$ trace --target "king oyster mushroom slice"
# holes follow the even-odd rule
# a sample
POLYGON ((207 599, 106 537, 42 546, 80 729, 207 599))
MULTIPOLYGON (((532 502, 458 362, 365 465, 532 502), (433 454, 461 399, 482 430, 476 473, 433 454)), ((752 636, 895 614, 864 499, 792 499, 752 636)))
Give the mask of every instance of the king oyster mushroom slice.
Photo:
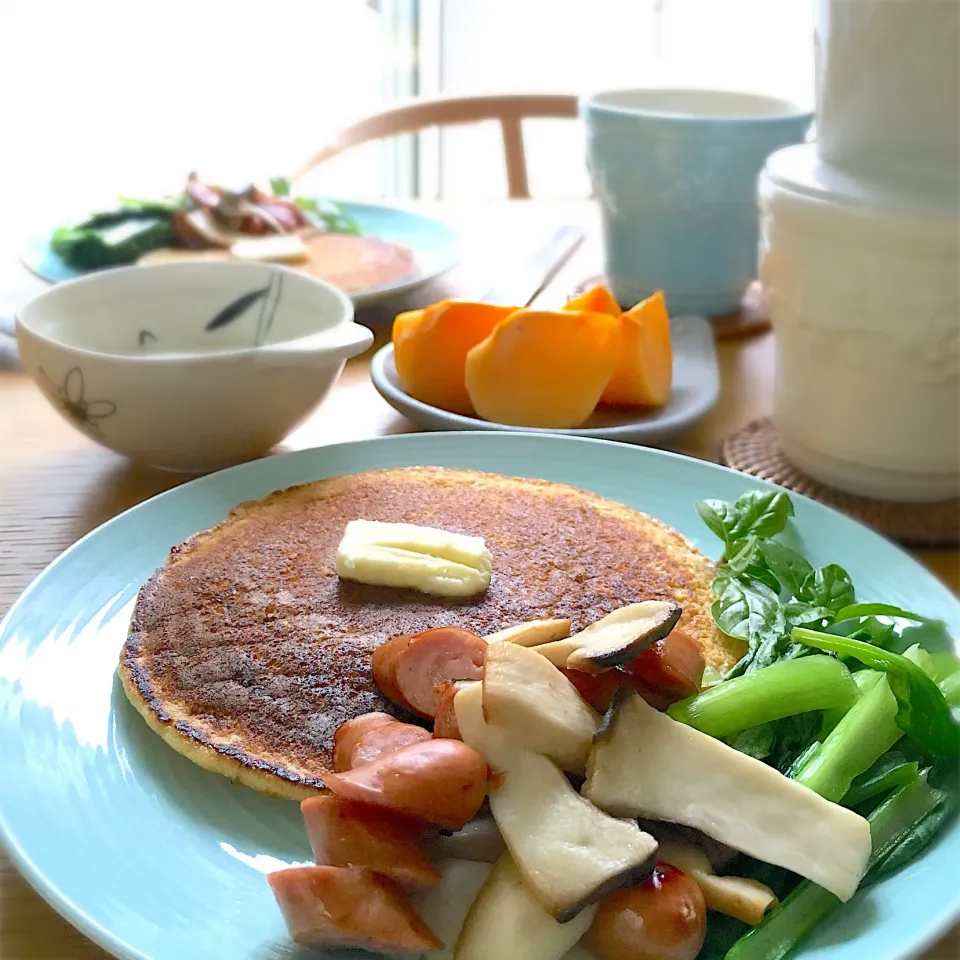
POLYGON ((628 605, 612 612, 571 637, 533 647, 556 666, 596 674, 631 660, 643 652, 650 645, 668 635, 680 619, 682 608, 672 601, 650 600, 628 605))
POLYGON ((616 695, 589 757, 583 795, 612 815, 670 821, 690 826, 751 857, 792 870, 833 893, 844 902, 856 891, 871 853, 870 825, 863 817, 822 797, 761 762, 654 709, 633 691, 623 690, 616 695))
POLYGON ((184 213, 180 221, 207 246, 228 249, 239 239, 244 236, 239 231, 224 226, 208 208, 198 208, 184 213))
POLYGON ((564 956, 586 933, 596 915, 596 906, 589 906, 565 924, 557 921, 534 896, 509 853, 504 853, 480 890, 464 921, 454 952, 454 960, 490 960, 494 958, 522 957, 526 960, 555 960, 564 956))
POLYGON ((456 694, 454 705, 461 737, 484 757, 494 774, 488 788, 490 809, 524 883, 543 908, 562 924, 567 922, 612 891, 644 881, 650 875, 656 862, 657 843, 633 821, 610 817, 575 791, 554 761, 528 748, 508 730, 485 721, 480 684, 469 684, 456 694))
POLYGON ((778 904, 778 898, 770 888, 757 880, 731 875, 717 875, 709 857, 701 845, 692 842, 684 836, 682 829, 670 824, 657 823, 644 828, 659 842, 658 859, 667 862, 688 874, 701 889, 707 908, 733 917, 754 926, 760 923, 765 913, 778 904))
POLYGON ((569 637, 571 622, 567 617, 557 619, 538 619, 515 625, 485 636, 484 639, 490 642, 503 641, 513 643, 525 647, 532 647, 569 637))
POLYGON ((528 747, 547 756, 568 772, 582 775, 601 718, 584 700, 568 678, 536 651, 510 642, 488 643, 481 686, 484 717, 490 723, 506 729, 528 747))

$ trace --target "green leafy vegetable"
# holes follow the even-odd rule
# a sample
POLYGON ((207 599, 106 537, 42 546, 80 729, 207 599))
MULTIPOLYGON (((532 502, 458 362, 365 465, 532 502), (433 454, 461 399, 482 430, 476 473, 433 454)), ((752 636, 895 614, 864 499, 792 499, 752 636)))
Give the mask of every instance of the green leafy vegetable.
POLYGON ((294 201, 301 210, 309 223, 316 229, 322 232, 342 233, 359 235, 361 231, 358 223, 354 219, 343 213, 339 206, 331 201, 315 198, 295 197, 294 201))
POLYGON ((777 728, 774 723, 770 722, 743 730, 731 736, 724 738, 727 744, 740 752, 759 760, 766 760, 773 753, 777 739, 776 732, 777 728))
POLYGON ((853 657, 866 665, 886 673, 890 688, 898 703, 896 725, 931 756, 953 756, 960 752, 960 727, 952 718, 948 704, 936 683, 918 666, 906 657, 862 641, 798 627, 791 634, 796 642, 822 650, 853 657))
POLYGON ((759 543, 759 551, 773 574, 784 588, 790 595, 795 597, 800 596, 802 585, 813 572, 813 567, 802 555, 776 540, 766 539, 759 543))
POLYGON ((921 622, 927 619, 919 615, 905 610, 895 605, 883 603, 854 603, 840 609, 837 613, 837 621, 840 622, 852 619, 860 619, 873 616, 887 616, 921 622))
MULTIPOLYGON (((928 786, 922 776, 899 789, 869 815, 873 851, 862 887, 884 876, 882 864, 898 850, 897 869, 905 864, 907 856, 914 857, 932 840, 933 834, 925 823, 947 800, 943 793, 928 786)), ((726 955, 726 960, 783 960, 805 936, 840 905, 840 900, 834 895, 805 879, 755 927, 746 933, 726 955)))
POLYGON ((831 618, 833 612, 827 607, 813 605, 804 601, 795 601, 784 604, 784 615, 788 624, 795 625, 819 624, 823 621, 831 618))
POLYGON ((810 752, 803 763, 798 762, 792 773, 793 779, 834 802, 841 801, 855 779, 871 767, 903 735, 896 723, 897 704, 883 675, 875 675, 875 683, 862 685, 860 698, 830 731, 816 750, 810 752))
POLYGON ((57 228, 50 243, 53 251, 69 264, 82 269, 93 269, 132 263, 148 252, 170 244, 173 240, 169 217, 142 215, 131 208, 123 217, 90 218, 98 225, 57 228))
POLYGON ((747 641, 749 653, 727 673, 727 678, 734 677, 772 662, 782 640, 788 639, 787 626, 782 606, 776 593, 767 585, 751 578, 720 577, 712 582, 716 598, 711 609, 714 620, 724 633, 747 641))
POLYGON ((272 194, 277 197, 286 197, 290 196, 291 185, 289 179, 285 177, 272 177, 269 182, 272 194))
POLYGON ((789 716, 825 709, 850 709, 859 697, 859 688, 847 668, 835 658, 821 655, 779 662, 766 668, 715 686, 697 695, 670 706, 667 712, 672 718, 718 738, 789 716))
POLYGON ((855 596, 853 585, 848 573, 839 565, 830 564, 815 570, 804 579, 796 598, 812 605, 824 607, 834 613, 853 602, 855 596))
POLYGON ((917 761, 910 761, 901 752, 890 750, 883 755, 866 771, 854 779, 850 788, 843 797, 843 806, 854 807, 912 781, 919 775, 919 765, 917 761))
POLYGON ((786 494, 773 491, 748 491, 732 503, 719 500, 698 500, 695 505, 699 514, 707 525, 728 547, 749 537, 771 537, 783 530, 789 517, 793 515, 792 503, 786 494))
POLYGON ((862 620, 855 619, 832 623, 825 628, 825 632, 858 640, 886 649, 890 649, 896 640, 895 627, 894 623, 885 623, 874 617, 868 617, 862 620))

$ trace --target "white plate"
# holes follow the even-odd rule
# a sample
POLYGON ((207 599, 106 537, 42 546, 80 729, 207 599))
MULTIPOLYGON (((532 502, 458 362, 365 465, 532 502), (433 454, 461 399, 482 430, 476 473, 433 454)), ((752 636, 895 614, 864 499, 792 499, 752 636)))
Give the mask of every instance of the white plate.
POLYGON ((403 391, 396 369, 393 344, 388 344, 376 353, 371 362, 371 377, 377 390, 391 406, 425 430, 486 430, 569 435, 652 445, 662 442, 695 423, 711 410, 719 397, 719 376, 713 331, 705 319, 694 316, 671 317, 674 372, 671 398, 665 407, 648 411, 640 408, 607 408, 596 411, 581 428, 555 430, 510 426, 449 412, 417 400, 403 391))

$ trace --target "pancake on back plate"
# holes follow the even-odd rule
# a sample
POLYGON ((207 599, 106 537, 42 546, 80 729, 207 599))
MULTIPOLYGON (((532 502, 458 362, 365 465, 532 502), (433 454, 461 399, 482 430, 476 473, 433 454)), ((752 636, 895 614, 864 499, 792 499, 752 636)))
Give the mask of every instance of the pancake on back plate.
POLYGON ((378 709, 412 720, 380 695, 371 677, 371 651, 392 636, 453 624, 483 635, 536 618, 570 617, 575 631, 626 603, 648 599, 673 599, 685 608, 680 625, 697 640, 707 660, 719 668, 731 665, 739 655, 715 629, 710 613, 712 564, 677 532, 653 518, 571 486, 454 469, 420 467, 376 471, 326 479, 272 494, 263 501, 239 504, 221 524, 172 549, 168 561, 142 587, 118 668, 127 696, 146 721, 169 745, 199 765, 269 794, 298 800, 323 789, 323 776, 332 769, 331 750, 335 728, 353 716, 378 709), (493 557, 493 580, 485 595, 457 600, 339 580, 334 568, 336 550, 347 522, 356 518, 417 523, 484 537, 493 557))

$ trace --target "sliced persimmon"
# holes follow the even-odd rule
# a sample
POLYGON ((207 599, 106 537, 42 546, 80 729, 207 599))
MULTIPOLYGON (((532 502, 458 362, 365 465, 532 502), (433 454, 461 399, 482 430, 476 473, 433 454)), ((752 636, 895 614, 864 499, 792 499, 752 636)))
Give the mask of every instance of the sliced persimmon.
POLYGON ((468 352, 465 375, 466 387, 477 414, 487 420, 510 425, 557 429, 577 427, 585 421, 594 409, 614 370, 620 321, 603 313, 520 309, 501 321, 487 338, 468 352))
POLYGON ((393 327, 394 360, 401 385, 406 393, 422 402, 453 412, 468 415, 473 414, 473 408, 464 384, 464 366, 467 352, 486 338, 497 324, 516 308, 490 304, 451 300, 445 300, 424 309, 402 313, 396 317, 393 327))
POLYGON ((626 406, 662 406, 669 400, 672 382, 672 351, 669 318, 662 293, 658 292, 620 315, 620 336, 615 370, 602 395, 602 403, 626 406))
POLYGON ((620 316, 622 312, 621 307, 611 292, 605 285, 600 284, 592 287, 567 302, 562 309, 566 311, 583 311, 604 313, 613 316, 620 316))

